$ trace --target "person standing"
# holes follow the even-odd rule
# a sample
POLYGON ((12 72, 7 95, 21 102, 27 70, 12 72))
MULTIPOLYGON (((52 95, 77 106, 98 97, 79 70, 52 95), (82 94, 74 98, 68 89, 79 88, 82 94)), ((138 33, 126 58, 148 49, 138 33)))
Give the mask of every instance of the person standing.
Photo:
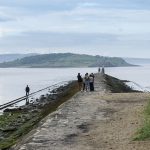
POLYGON ((102 72, 101 70, 102 74, 105 74, 105 70, 103 66, 102 68, 102 72))
POLYGON ((94 74, 95 73, 91 73, 92 78, 93 76, 93 82, 95 77, 94 74))
POLYGON ((30 91, 30 89, 28 85, 27 85, 25 89, 26 93, 26 96, 28 96, 30 91))
POLYGON ((30 90, 29 86, 27 85, 25 89, 26 95, 26 105, 30 104, 29 103, 29 98, 28 98, 30 90))
POLYGON ((85 76, 83 79, 82 88, 84 92, 85 89, 85 76))
POLYGON ((86 73, 84 78, 85 86, 85 91, 88 91, 89 89, 89 78, 88 73, 86 73))
POLYGON ((82 84, 83 80, 80 74, 79 72, 77 76, 78 82, 79 91, 81 91, 82 87, 82 84))
POLYGON ((89 79, 90 77, 90 91, 94 91, 94 79, 95 77, 93 73, 91 73, 89 79))
POLYGON ((94 91, 94 78, 92 74, 90 74, 89 79, 90 87, 90 91, 94 91))

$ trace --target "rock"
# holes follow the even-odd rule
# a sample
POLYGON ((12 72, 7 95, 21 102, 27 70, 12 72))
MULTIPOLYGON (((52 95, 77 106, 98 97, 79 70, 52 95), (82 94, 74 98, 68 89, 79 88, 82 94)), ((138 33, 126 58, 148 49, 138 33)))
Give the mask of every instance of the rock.
POLYGON ((46 97, 43 95, 40 96, 40 101, 42 101, 46 100, 46 97))
POLYGON ((2 136, 0 136, 0 141, 6 139, 2 136))
POLYGON ((4 112, 18 112, 23 110, 20 108, 16 108, 10 109, 8 108, 3 111, 4 112))
POLYGON ((17 128, 12 126, 12 127, 1 128, 1 131, 6 132, 14 131, 18 129, 17 128))
POLYGON ((30 111, 32 113, 39 113, 41 111, 39 109, 35 109, 30 111))
POLYGON ((46 96, 47 99, 50 94, 47 93, 46 96))
POLYGON ((55 100, 59 97, 55 94, 51 95, 50 94, 48 98, 51 100, 55 100))

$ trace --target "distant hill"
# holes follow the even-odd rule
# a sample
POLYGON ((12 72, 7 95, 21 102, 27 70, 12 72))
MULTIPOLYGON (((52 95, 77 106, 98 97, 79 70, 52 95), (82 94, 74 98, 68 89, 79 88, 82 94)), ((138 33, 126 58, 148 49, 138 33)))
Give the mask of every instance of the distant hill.
POLYGON ((0 54, 0 63, 12 61, 14 60, 23 58, 29 56, 38 55, 34 53, 29 53, 31 54, 0 54))
POLYGON ((82 54, 63 53, 53 53, 51 54, 46 54, 33 56, 25 57, 24 58, 15 60, 10 62, 0 63, 0 67, 22 67, 39 68, 43 68, 60 67, 96 67, 101 66, 110 67, 129 66, 133 66, 122 59, 123 58, 111 57, 95 56, 88 55, 82 54))

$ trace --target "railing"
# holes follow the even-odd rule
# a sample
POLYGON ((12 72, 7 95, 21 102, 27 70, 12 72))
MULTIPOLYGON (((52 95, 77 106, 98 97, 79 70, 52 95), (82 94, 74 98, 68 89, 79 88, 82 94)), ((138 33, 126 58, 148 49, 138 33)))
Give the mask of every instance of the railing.
MULTIPOLYGON (((4 104, 0 105, 0 110, 2 110, 3 109, 11 106, 22 101, 26 100, 32 96, 40 92, 47 90, 48 89, 49 91, 51 87, 52 90, 58 88, 60 86, 64 85, 68 83, 68 81, 63 81, 58 83, 47 87, 34 92, 29 94, 28 96, 24 96, 11 101, 4 104)), ((53 94, 52 92, 51 94, 53 94)))

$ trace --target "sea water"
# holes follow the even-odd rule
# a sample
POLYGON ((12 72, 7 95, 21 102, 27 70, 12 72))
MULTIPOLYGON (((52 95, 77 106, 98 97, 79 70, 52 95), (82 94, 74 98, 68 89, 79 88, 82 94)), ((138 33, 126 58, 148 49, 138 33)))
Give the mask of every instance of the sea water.
POLYGON ((105 68, 105 73, 106 73, 122 80, 127 80, 132 82, 126 83, 134 89, 136 90, 145 91, 150 91, 150 65, 145 65, 145 66, 129 67, 117 67, 109 68, 105 68))
POLYGON ((2 104, 10 101, 20 97, 25 96, 25 88, 28 84, 29 85, 31 93, 39 90, 44 88, 61 82, 64 81, 76 80, 77 78, 77 74, 80 72, 83 76, 87 71, 88 73, 97 72, 97 68, 56 68, 50 69, 52 68, 0 68, 0 104, 2 104))
MULTIPOLYGON (((98 72, 98 68, 0 68, 0 104, 2 104, 10 101, 23 96, 25 95, 25 89, 26 85, 29 85, 31 92, 33 92, 41 89, 54 84, 64 81, 76 80, 77 78, 77 74, 80 72, 83 77, 86 72, 91 73, 96 73, 98 72)), ((144 88, 150 89, 150 66, 142 66, 140 67, 115 67, 105 68, 105 73, 106 73, 113 76, 123 80, 130 80, 144 88)))

